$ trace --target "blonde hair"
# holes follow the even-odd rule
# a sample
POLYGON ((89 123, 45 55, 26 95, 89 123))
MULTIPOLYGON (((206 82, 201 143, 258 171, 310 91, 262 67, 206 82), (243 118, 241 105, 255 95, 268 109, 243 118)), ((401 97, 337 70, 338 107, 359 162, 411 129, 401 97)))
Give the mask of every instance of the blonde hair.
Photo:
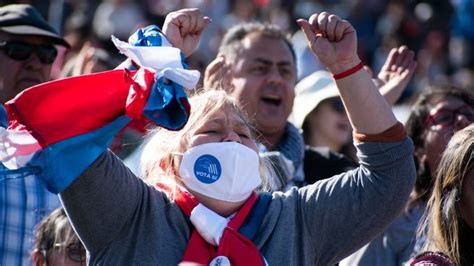
MULTIPOLYGON (((149 140, 145 145, 141 158, 141 176, 147 182, 151 184, 162 183, 170 188, 169 198, 173 201, 177 186, 180 182, 177 171, 176 154, 185 152, 188 146, 190 135, 189 133, 203 125, 209 118, 217 112, 222 110, 226 112, 235 112, 250 129, 252 141, 256 140, 256 130, 250 123, 245 113, 238 105, 232 97, 227 94, 224 90, 201 90, 199 93, 189 98, 191 109, 191 113, 187 123, 180 131, 171 131, 161 128, 154 130, 150 135, 149 140)), ((266 191, 268 186, 266 179, 267 174, 270 170, 269 163, 261 159, 260 162, 260 171, 262 178, 262 189, 266 191)))
POLYGON ((427 207, 417 234, 419 238, 426 233, 426 241, 422 249, 424 251, 438 251, 447 255, 457 265, 463 265, 462 261, 463 257, 462 250, 467 248, 460 241, 460 237, 463 232, 461 224, 462 220, 459 209, 459 202, 462 196, 462 186, 464 179, 474 166, 474 156, 473 152, 474 144, 474 125, 470 125, 454 134, 447 146, 439 164, 438 171, 432 194, 428 202, 427 207))

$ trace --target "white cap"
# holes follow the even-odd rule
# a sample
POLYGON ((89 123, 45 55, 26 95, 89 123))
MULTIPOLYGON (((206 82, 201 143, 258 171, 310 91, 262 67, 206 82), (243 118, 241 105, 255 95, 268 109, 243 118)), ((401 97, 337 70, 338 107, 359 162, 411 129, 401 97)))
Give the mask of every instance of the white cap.
POLYGON ((322 101, 339 96, 339 93, 334 80, 329 72, 324 70, 320 70, 315 72, 298 82, 295 87, 295 98, 292 113, 289 119, 296 127, 301 129, 308 114, 316 108, 322 101))

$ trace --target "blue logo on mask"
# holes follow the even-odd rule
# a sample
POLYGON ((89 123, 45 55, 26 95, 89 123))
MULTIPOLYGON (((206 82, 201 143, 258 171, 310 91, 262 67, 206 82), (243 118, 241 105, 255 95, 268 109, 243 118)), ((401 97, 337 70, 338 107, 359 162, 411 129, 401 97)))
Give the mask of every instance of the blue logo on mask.
POLYGON ((220 163, 213 155, 206 154, 199 157, 196 161, 194 165, 194 173, 197 179, 203 183, 207 184, 211 184, 217 181, 220 177, 222 172, 220 163))

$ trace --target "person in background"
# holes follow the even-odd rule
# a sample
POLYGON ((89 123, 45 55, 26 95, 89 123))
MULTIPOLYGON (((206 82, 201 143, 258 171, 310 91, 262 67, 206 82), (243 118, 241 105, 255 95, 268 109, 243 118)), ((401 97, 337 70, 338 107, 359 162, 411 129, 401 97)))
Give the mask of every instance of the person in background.
POLYGON ((304 156, 304 141, 297 128, 287 121, 292 109, 297 72, 296 67, 295 54, 289 38, 277 25, 255 22, 240 23, 229 29, 222 40, 217 58, 209 64, 206 69, 203 81, 205 88, 225 88, 233 96, 246 112, 261 135, 259 139, 259 150, 261 155, 271 159, 275 166, 277 175, 270 179, 272 190, 285 190, 295 185, 300 186, 304 184, 303 162, 304 156))
MULTIPOLYGON (((321 179, 327 178, 357 166, 357 157, 355 153, 355 148, 352 143, 352 130, 344 106, 338 93, 334 79, 328 71, 318 70, 298 82, 295 87, 295 99, 292 113, 289 118, 290 122, 302 131, 305 144, 305 157, 304 162, 305 182, 313 183, 321 179), (322 160, 321 155, 331 159, 322 160)), ((379 89, 381 93, 391 105, 395 103, 405 89, 415 70, 416 64, 414 53, 405 46, 392 49, 383 67, 377 76, 373 78, 373 82, 379 89)), ((373 72, 365 66, 371 76, 373 72)))
MULTIPOLYGON (((8 5, 0 7, 0 129, 8 127, 8 121, 3 104, 27 88, 50 80, 51 67, 58 53, 54 45, 69 46, 63 39, 44 19, 35 8, 29 5, 8 5)), ((25 168, 21 170, 10 170, 0 162, 0 265, 26 265, 31 263, 29 254, 31 247, 35 225, 48 213, 60 205, 57 196, 47 191, 35 176, 35 170, 31 168, 25 168)), ((3 142, 2 136, 0 136, 0 142, 3 142)))
POLYGON ((35 239, 31 255, 32 257, 33 265, 38 266, 86 266, 86 252, 84 247, 75 233, 63 209, 64 208, 57 208, 40 222, 36 230, 35 239))
POLYGON ((407 210, 420 205, 424 207, 431 194, 432 187, 434 182, 439 162, 448 142, 454 133, 466 127, 474 122, 474 93, 469 89, 463 89, 451 86, 441 86, 430 88, 420 96, 412 108, 412 111, 406 123, 407 132, 413 141, 415 146, 415 150, 414 157, 417 168, 417 181, 413 191, 407 204, 407 210))
POLYGON ((314 147, 327 147, 334 152, 341 153, 344 146, 350 141, 352 128, 351 127, 342 102, 339 96, 335 82, 329 72, 321 70, 308 76, 296 84, 295 91, 296 95, 292 113, 290 119, 297 128, 301 129, 305 144, 314 147))
POLYGON ((407 132, 414 142, 415 146, 414 158, 417 168, 417 181, 403 212, 399 216, 386 231, 354 254, 342 261, 339 265, 352 265, 356 264, 367 265, 401 265, 409 261, 412 255, 418 253, 423 243, 423 239, 416 240, 416 231, 432 190, 439 162, 448 142, 454 133, 466 127, 474 122, 474 95, 471 91, 449 86, 434 87, 421 94, 414 106, 406 124, 407 132))
POLYGON ((343 145, 349 142, 352 136, 352 129, 341 100, 334 79, 328 71, 320 70, 313 73, 299 82, 295 87, 295 93, 296 95, 292 113, 289 119, 295 126, 301 130, 305 144, 304 168, 305 176, 305 181, 310 184, 322 179, 328 178, 332 176, 357 167, 356 162, 349 157, 340 153, 343 145))
POLYGON ((443 265, 457 265, 462 266, 474 264, 474 124, 472 124, 455 133, 449 142, 441 158, 437 171, 432 194, 428 201, 426 211, 418 232, 426 237, 421 254, 412 261, 410 265, 438 265, 437 256, 444 256, 445 260, 449 259, 451 264, 447 262, 443 265))

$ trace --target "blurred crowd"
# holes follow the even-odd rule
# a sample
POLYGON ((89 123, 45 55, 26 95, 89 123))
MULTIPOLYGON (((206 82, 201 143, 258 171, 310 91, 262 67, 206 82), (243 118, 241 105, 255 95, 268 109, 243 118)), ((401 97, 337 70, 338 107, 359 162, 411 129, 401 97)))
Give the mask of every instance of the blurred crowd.
POLYGON ((430 85, 451 84, 465 88, 474 82, 474 30, 472 26, 474 14, 474 3, 469 0, 436 0, 432 1, 416 0, 368 0, 334 1, 244 0, 229 0, 225 1, 207 0, 106 0, 102 1, 82 0, 25 0, 21 1, 2 1, 2 4, 17 3, 31 3, 61 33, 72 46, 64 56, 59 56, 53 71, 54 78, 112 68, 123 59, 119 54, 110 39, 111 34, 125 41, 136 29, 149 24, 162 25, 165 17, 170 11, 190 7, 199 7, 203 14, 212 18, 212 22, 204 33, 199 49, 187 62, 191 68, 203 71, 216 55, 218 46, 223 35, 228 29, 239 22, 258 20, 276 24, 292 34, 298 58, 299 80, 318 69, 319 64, 307 50, 306 44, 298 32, 297 18, 304 18, 314 12, 328 11, 352 22, 357 31, 359 55, 366 65, 371 66, 374 72, 378 72, 391 48, 405 45, 416 53, 418 65, 411 83, 399 101, 409 101, 430 85))

